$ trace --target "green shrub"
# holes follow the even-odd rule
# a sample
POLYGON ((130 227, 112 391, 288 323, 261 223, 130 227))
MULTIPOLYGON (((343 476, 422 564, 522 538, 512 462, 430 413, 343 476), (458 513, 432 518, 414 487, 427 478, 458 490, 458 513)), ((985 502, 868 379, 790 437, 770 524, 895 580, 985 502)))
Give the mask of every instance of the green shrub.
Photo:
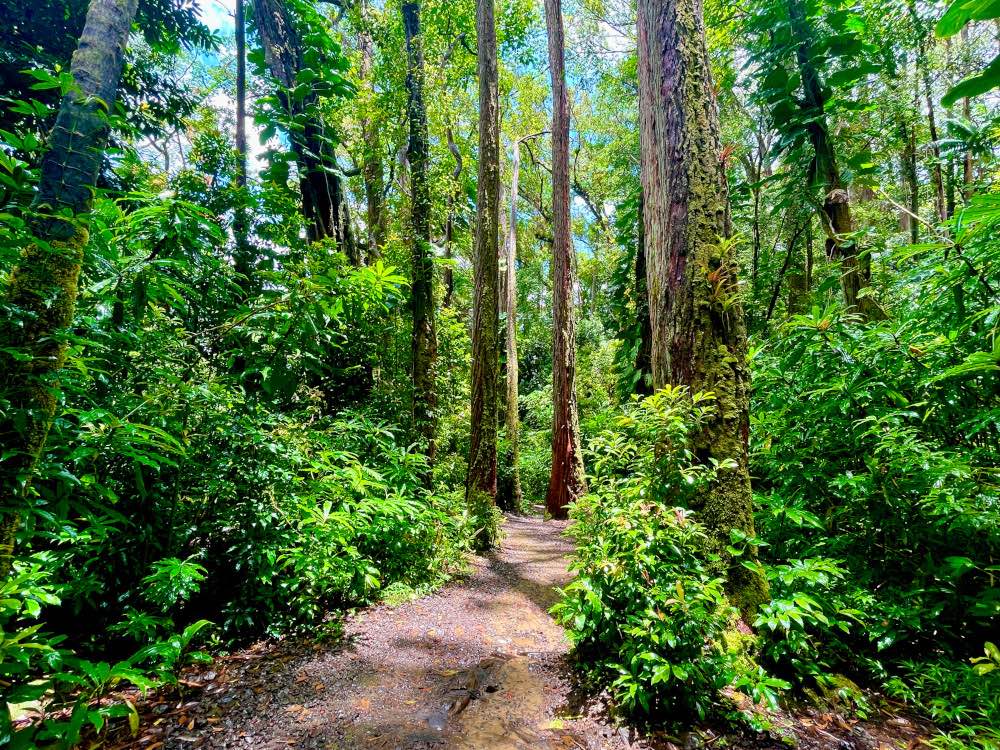
POLYGON ((610 684, 615 697, 627 710, 689 717, 691 710, 703 718, 717 709, 720 690, 736 683, 756 698, 774 702, 774 690, 786 685, 751 666, 745 641, 736 632, 737 612, 727 601, 717 557, 709 554, 706 533, 683 503, 713 476, 713 469, 696 463, 687 438, 711 410, 710 400, 698 394, 692 398, 684 389, 666 389, 626 407, 615 428, 590 441, 587 455, 591 492, 572 507, 569 532, 578 544, 570 566, 576 575, 553 610, 560 622, 567 627, 580 656, 591 663, 610 684))

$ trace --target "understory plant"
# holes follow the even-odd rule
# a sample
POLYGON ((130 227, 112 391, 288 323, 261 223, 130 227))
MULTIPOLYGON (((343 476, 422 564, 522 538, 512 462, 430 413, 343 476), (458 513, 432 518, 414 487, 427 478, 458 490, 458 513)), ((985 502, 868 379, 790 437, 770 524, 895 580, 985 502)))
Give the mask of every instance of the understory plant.
POLYGON ((719 557, 711 553, 706 532, 687 506, 694 495, 721 469, 696 462, 688 439, 713 410, 712 397, 669 386, 644 399, 630 402, 612 428, 589 442, 590 492, 572 507, 569 531, 577 545, 570 567, 577 577, 562 590, 563 598, 553 609, 558 620, 568 629, 579 656, 594 667, 624 709, 655 716, 689 717, 692 711, 702 719, 719 711, 721 690, 736 685, 757 700, 774 704, 776 691, 787 685, 760 670, 751 662, 752 640, 739 634, 739 615, 726 599, 719 557))

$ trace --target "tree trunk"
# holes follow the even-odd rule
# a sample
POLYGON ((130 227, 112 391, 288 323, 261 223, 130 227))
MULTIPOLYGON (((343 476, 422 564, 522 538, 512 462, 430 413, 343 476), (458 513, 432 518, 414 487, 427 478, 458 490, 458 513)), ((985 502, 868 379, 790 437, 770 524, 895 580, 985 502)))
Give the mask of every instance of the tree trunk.
POLYGON ((505 429, 510 448, 509 452, 511 480, 506 496, 500 499, 500 506, 515 511, 521 507, 523 499, 519 467, 519 367, 517 343, 517 292, 516 269, 517 243, 517 206, 519 190, 520 151, 521 139, 514 142, 510 196, 509 224, 505 244, 505 259, 504 310, 506 317, 506 390, 505 429))
MULTIPOLYGON (((456 203, 462 191, 459 181, 463 167, 463 160, 459 149, 454 139, 452 130, 449 125, 446 132, 448 147, 455 161, 455 166, 452 172, 452 185, 448 192, 444 242, 445 246, 445 257, 448 262, 452 261, 454 257, 454 226, 456 203)), ((444 267, 443 278, 444 294, 442 303, 444 307, 451 307, 454 288, 454 272, 450 263, 444 267)))
POLYGON ((942 169, 942 158, 939 144, 935 109, 927 53, 927 42, 929 32, 919 15, 915 0, 908 0, 907 6, 917 39, 916 62, 918 76, 923 85, 923 91, 927 109, 927 117, 933 158, 932 171, 932 183, 934 190, 936 215, 941 222, 947 218, 946 197, 942 169))
POLYGON ((699 500, 700 519, 712 533, 713 548, 728 564, 727 591, 746 618, 768 597, 765 580, 730 558, 726 551, 733 528, 754 534, 748 463, 749 406, 745 324, 736 281, 737 262, 731 246, 719 245, 724 234, 727 198, 722 180, 721 139, 704 31, 701 0, 638 0, 638 40, 640 149, 652 341, 654 387, 672 384, 715 393, 717 413, 696 439, 695 450, 702 461, 733 461, 736 468, 722 470, 699 500))
MULTIPOLYGON (((384 177, 378 130, 367 112, 360 121, 363 145, 362 176, 366 200, 367 248, 367 262, 371 262, 380 257, 385 234, 385 219, 383 205, 384 177)), ((360 76, 363 86, 372 91, 372 71, 373 43, 367 24, 366 3, 361 3, 361 29, 358 34, 358 47, 361 55, 360 76)))
POLYGON ((646 244, 644 224, 644 199, 640 191, 638 208, 636 260, 635 265, 636 313, 639 325, 640 342, 634 367, 640 376, 635 385, 634 393, 646 395, 652 394, 652 371, 651 354, 652 340, 647 279, 646 244))
POLYGON ((474 245, 474 293, 473 304, 470 449, 466 493, 475 532, 474 545, 481 549, 492 548, 498 542, 498 530, 495 523, 497 483, 498 371, 499 316, 498 311, 498 232, 500 179, 499 158, 499 116, 497 47, 493 0, 477 0, 477 48, 479 91, 479 154, 476 223, 474 245))
POLYGON ((248 228, 246 198, 247 174, 246 97, 246 38, 244 0, 236 0, 235 13, 236 81, 236 122, 235 145, 238 156, 236 181, 239 192, 233 225, 236 248, 234 262, 243 301, 248 298, 251 290, 254 261, 248 240, 248 228))
POLYGON ((804 94, 803 107, 809 115, 807 126, 814 152, 814 162, 811 168, 813 182, 820 185, 824 193, 821 217, 827 237, 826 246, 828 257, 841 259, 841 285, 846 307, 866 318, 883 318, 884 313, 871 296, 861 296, 861 290, 871 285, 870 253, 859 249, 852 235, 854 230, 849 193, 839 171, 833 143, 830 137, 825 112, 825 97, 819 74, 813 62, 811 37, 802 0, 788 0, 791 31, 796 44, 796 60, 802 80, 804 94))
POLYGON ((43 450, 57 406, 57 376, 64 363, 68 346, 59 334, 73 322, 83 251, 89 237, 86 225, 108 136, 107 111, 113 110, 131 24, 138 0, 91 0, 78 46, 72 57, 70 72, 79 90, 64 96, 41 163, 37 194, 32 202, 30 226, 36 240, 26 249, 10 275, 4 302, 8 309, 24 311, 17 320, 0 323, 0 347, 29 356, 25 359, 0 353, 0 392, 7 395, 6 415, 0 420, 0 442, 6 455, 0 471, 0 491, 6 507, 0 525, 0 579, 5 579, 10 571, 14 542, 34 471, 43 450))
POLYGON ((427 116, 423 97, 424 69, 419 3, 406 1, 401 5, 406 43, 409 138, 407 152, 410 169, 412 267, 411 300, 413 323, 412 341, 413 411, 414 425, 423 442, 428 460, 432 465, 436 450, 436 422, 437 400, 435 375, 437 352, 433 292, 433 263, 430 246, 430 194, 427 180, 428 156, 428 139, 427 116))
POLYGON ((575 388, 575 316, 573 297, 576 284, 575 273, 575 255, 572 241, 569 199, 570 189, 569 164, 569 111, 564 68, 564 45, 561 0, 544 0, 552 87, 553 110, 552 129, 553 266, 553 397, 552 462, 549 486, 546 499, 546 510, 554 518, 566 518, 568 505, 586 492, 575 388))
POLYGON ((903 132, 904 144, 904 150, 902 156, 902 165, 905 185, 907 191, 908 213, 903 214, 906 220, 905 225, 909 232, 911 244, 916 244, 919 240, 919 222, 917 218, 919 214, 919 185, 917 171, 916 138, 916 123, 903 121, 901 128, 903 132))
POLYGON ((288 91, 295 87, 297 74, 304 67, 303 52, 293 16, 283 0, 253 0, 256 25, 264 49, 266 66, 281 88, 277 95, 296 124, 288 134, 299 171, 303 215, 306 221, 307 235, 310 241, 333 239, 341 251, 355 264, 360 264, 360 256, 354 240, 346 197, 333 153, 325 133, 325 124, 317 112, 317 96, 312 92, 293 98, 288 97, 288 91))

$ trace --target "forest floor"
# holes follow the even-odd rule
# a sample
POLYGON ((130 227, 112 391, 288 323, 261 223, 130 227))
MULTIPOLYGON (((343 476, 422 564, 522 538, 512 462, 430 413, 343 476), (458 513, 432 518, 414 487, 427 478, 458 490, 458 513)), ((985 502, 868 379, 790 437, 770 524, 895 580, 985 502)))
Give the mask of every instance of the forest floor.
MULTIPOLYGON (((319 749, 453 748, 457 750, 637 750, 641 748, 777 748, 789 746, 771 739, 719 735, 708 728, 673 736, 617 725, 608 715, 606 696, 589 694, 580 686, 569 661, 569 642, 547 612, 558 596, 554 588, 568 581, 567 558, 572 544, 560 533, 566 524, 527 517, 509 517, 501 550, 472 558, 472 574, 428 596, 396 606, 381 605, 359 613, 347 621, 344 637, 331 645, 292 639, 257 646, 217 660, 212 666, 184 676, 181 695, 154 694, 138 705, 142 719, 137 736, 109 741, 107 747, 152 750, 186 750, 190 748, 319 749)), ((882 715, 866 723, 814 709, 803 709, 778 722, 794 735, 800 748, 882 749, 920 746, 920 724, 902 716, 882 715)))

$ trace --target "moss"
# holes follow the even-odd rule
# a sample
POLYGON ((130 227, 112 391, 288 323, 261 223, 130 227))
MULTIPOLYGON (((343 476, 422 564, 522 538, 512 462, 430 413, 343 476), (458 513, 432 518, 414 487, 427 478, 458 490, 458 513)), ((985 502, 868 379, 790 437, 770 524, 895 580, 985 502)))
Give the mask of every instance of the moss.
POLYGON ((499 544, 503 536, 502 528, 503 516, 497 507, 492 496, 484 491, 470 488, 467 500, 468 510, 472 532, 472 547, 480 552, 495 549, 499 544))

